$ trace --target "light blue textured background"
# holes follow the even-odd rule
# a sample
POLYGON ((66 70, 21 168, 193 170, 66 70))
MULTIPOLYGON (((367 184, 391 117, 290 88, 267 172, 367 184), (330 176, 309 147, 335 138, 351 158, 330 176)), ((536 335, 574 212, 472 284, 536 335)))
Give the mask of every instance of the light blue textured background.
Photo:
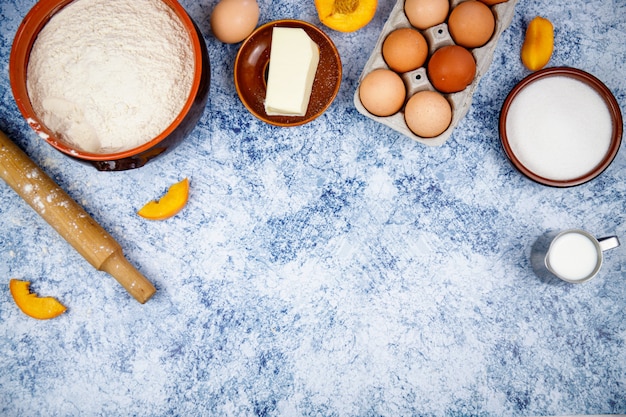
MULTIPOLYGON (((555 23, 556 47, 550 66, 571 65, 596 75, 614 92, 624 114, 626 107, 626 4, 625 0, 519 1, 511 27, 501 36, 490 70, 481 81, 468 114, 443 147, 426 147, 357 113, 352 101, 358 77, 395 2, 381 0, 374 21, 358 32, 345 34, 326 29, 340 51, 345 75, 337 99, 326 113, 312 124, 288 129, 269 126, 251 116, 238 99, 231 76, 238 45, 222 45, 212 35, 208 18, 216 0, 181 1, 203 31, 210 52, 212 81, 207 109, 193 134, 173 152, 137 170, 106 174, 62 156, 36 137, 18 113, 8 82, 8 56, 15 31, 35 0, 5 0, 0 3, 0 127, 121 243, 128 258, 158 287, 157 295, 141 306, 108 275, 95 271, 4 183, 0 185, 0 416, 186 415, 245 416, 521 416, 567 414, 626 413, 626 245, 609 252, 599 278, 579 286, 544 282, 532 274, 529 258, 532 243, 546 231, 579 226, 599 236, 613 234, 626 238, 626 163, 622 148, 614 163, 596 180, 574 188, 556 189, 534 184, 514 170, 504 156, 497 133, 498 112, 509 90, 527 74, 518 57, 527 21, 539 14, 555 23), (7 290, 10 277, 30 280, 38 293, 55 296, 68 306, 67 313, 51 321, 34 321, 19 311, 7 290), (165 222, 149 222, 135 215, 136 210, 186 175, 191 181, 190 199, 183 213, 165 222)), ((281 18, 296 18, 319 24, 313 1, 260 1, 261 23, 281 18)))

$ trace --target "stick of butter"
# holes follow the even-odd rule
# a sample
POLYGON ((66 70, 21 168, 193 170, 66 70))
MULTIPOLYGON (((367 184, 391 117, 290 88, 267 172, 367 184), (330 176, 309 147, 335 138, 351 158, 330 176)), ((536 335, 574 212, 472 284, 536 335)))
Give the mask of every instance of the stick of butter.
POLYGON ((265 102, 265 110, 267 115, 298 116, 304 116, 306 113, 319 60, 319 47, 307 34, 302 28, 274 27, 272 33, 269 69, 265 102))

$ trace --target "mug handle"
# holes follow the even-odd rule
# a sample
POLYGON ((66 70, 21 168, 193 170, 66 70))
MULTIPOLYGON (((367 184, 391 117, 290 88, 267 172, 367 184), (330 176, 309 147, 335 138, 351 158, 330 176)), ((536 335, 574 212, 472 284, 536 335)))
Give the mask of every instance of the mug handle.
POLYGON ((620 244, 619 239, 615 236, 610 236, 606 237, 600 238, 597 239, 601 249, 603 252, 617 247, 621 245, 620 244))

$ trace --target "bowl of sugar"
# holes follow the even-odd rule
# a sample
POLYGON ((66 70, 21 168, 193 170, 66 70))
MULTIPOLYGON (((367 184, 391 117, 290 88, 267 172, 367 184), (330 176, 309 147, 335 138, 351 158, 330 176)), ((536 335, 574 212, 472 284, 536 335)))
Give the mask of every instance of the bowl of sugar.
POLYGON ((172 149, 191 133, 202 115, 208 98, 210 79, 209 59, 205 42, 199 28, 176 0, 116 0, 39 0, 27 14, 16 32, 10 55, 9 72, 12 90, 17 106, 31 128, 44 140, 63 154, 91 164, 101 171, 116 171, 137 168, 172 149))
POLYGON ((585 183, 597 177, 611 164, 618 152, 622 137, 622 117, 619 105, 610 90, 596 77, 582 70, 568 67, 553 67, 537 71, 526 77, 513 88, 503 103, 499 121, 499 133, 505 153, 515 168, 528 178, 541 184, 556 187, 570 187, 585 183))

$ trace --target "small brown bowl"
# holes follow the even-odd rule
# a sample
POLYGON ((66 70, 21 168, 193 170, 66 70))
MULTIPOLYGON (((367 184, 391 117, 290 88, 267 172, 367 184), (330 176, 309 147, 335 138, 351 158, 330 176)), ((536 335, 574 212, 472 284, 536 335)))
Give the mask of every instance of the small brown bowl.
MULTIPOLYGON (((619 105, 610 90, 596 77, 582 70, 568 67, 554 67, 540 70, 528 75, 513 88, 503 104, 499 120, 499 132, 503 148, 508 158, 516 169, 535 182, 554 187, 569 187, 579 185, 596 178, 611 164, 618 152, 622 137, 622 117, 619 105), (545 135, 541 121, 544 117, 529 117, 538 112, 529 106, 523 107, 526 116, 522 123, 510 114, 520 110, 511 110, 516 100, 519 108, 528 99, 519 97, 531 86, 540 86, 536 82, 548 80, 552 77, 566 77, 565 80, 575 80, 584 84, 591 95, 588 103, 596 102, 600 105, 593 109, 610 118, 610 134, 601 140, 609 139, 604 154, 600 154, 605 148, 604 143, 599 153, 590 161, 580 161, 573 156, 568 159, 560 151, 566 139, 573 139, 575 135, 567 137, 564 132, 571 130, 571 126, 579 123, 579 118, 569 117, 571 123, 566 123, 566 117, 559 117, 574 110, 573 102, 569 102, 561 108, 552 108, 541 115, 550 117, 552 135, 545 135), (525 146, 533 146, 522 152, 520 146, 521 134, 514 131, 513 124, 530 126, 537 131, 535 137, 548 137, 550 143, 535 141, 524 135, 525 146), (566 166, 574 168, 569 176, 553 175, 552 169, 556 166, 566 166), (531 155, 535 151, 546 148, 543 144, 552 146, 551 151, 543 153, 548 157, 540 156, 542 167, 536 157, 531 155), (590 164, 586 172, 577 172, 579 166, 590 164), (536 147, 530 143, 539 143, 536 147), (606 105, 605 110, 601 103, 606 105)), ((535 101, 538 109, 542 103, 563 95, 553 86, 553 88, 544 90, 539 101, 535 101)), ((586 149, 590 147, 600 149, 596 142, 588 142, 586 149)), ((593 135, 588 135, 585 140, 594 141, 601 139, 593 135)), ((587 153, 581 146, 577 151, 579 155, 587 153)), ((609 123, 605 127, 608 133, 609 123)), ((549 80, 554 84, 557 80, 549 80)))
POLYGON ((264 24, 258 28, 243 42, 236 56, 234 71, 234 79, 237 92, 244 106, 257 118, 269 124, 283 127, 303 125, 310 122, 319 116, 331 105, 337 94, 340 86, 342 75, 342 67, 340 57, 334 43, 325 33, 315 26, 307 22, 296 20, 279 20, 264 24), (270 116, 266 114, 264 105, 267 83, 267 73, 269 64, 272 29, 276 27, 285 27, 302 28, 319 47, 320 51, 320 58, 312 89, 309 105, 306 114, 302 116, 270 116))
POLYGON ((52 146, 66 155, 91 164, 101 171, 116 171, 139 168, 152 159, 174 148, 193 130, 203 113, 208 98, 210 79, 210 65, 206 45, 199 29, 180 4, 175 0, 163 0, 175 13, 187 31, 192 42, 195 65, 195 70, 191 90, 182 110, 171 124, 160 134, 150 141, 132 149, 114 153, 92 153, 79 150, 59 138, 43 124, 33 110, 27 89, 27 71, 29 56, 37 36, 52 16, 73 0, 39 0, 25 17, 18 29, 12 46, 9 65, 10 81, 14 97, 18 108, 32 129, 52 146))

